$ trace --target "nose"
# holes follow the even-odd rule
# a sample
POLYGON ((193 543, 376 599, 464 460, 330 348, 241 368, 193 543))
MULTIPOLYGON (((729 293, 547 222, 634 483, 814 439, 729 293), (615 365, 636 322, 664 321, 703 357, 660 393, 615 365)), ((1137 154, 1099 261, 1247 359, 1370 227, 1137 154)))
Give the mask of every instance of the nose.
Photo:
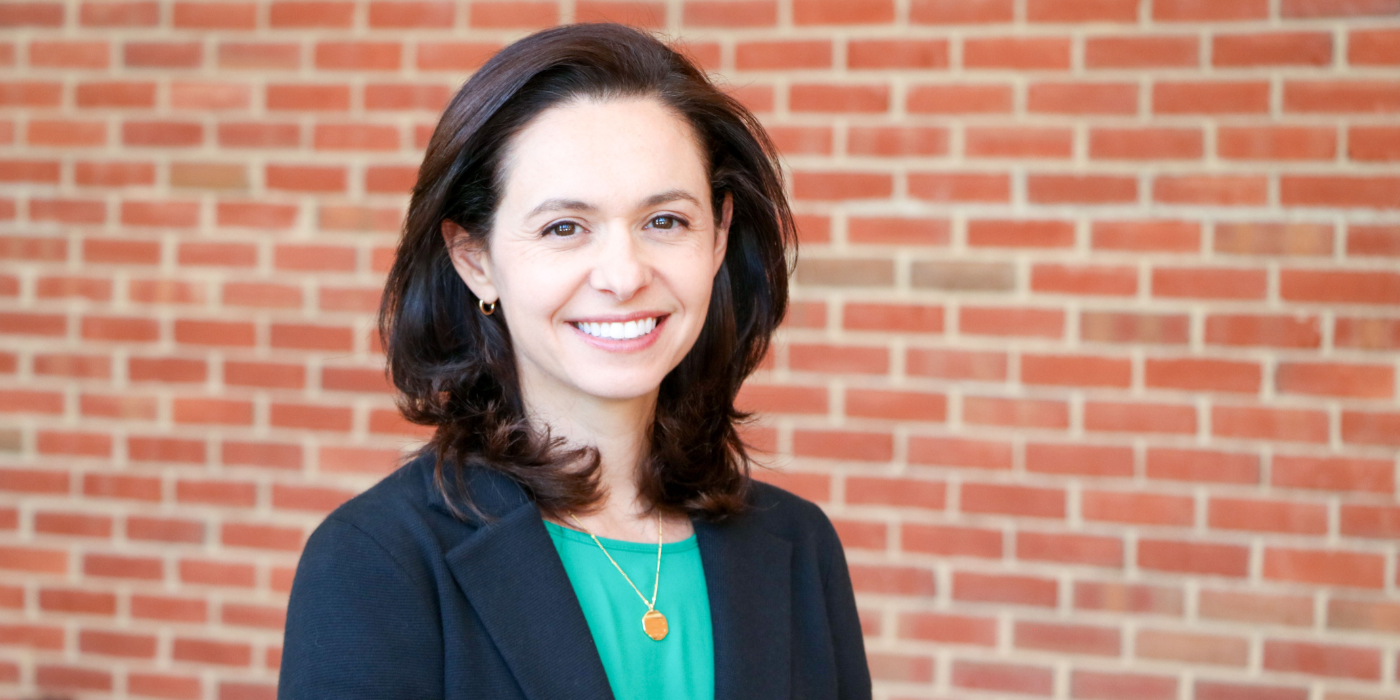
POLYGON ((631 231, 624 226, 610 227, 597 238, 599 243, 589 281, 594 288, 612 295, 618 301, 626 301, 651 282, 652 269, 645 256, 645 251, 631 231))

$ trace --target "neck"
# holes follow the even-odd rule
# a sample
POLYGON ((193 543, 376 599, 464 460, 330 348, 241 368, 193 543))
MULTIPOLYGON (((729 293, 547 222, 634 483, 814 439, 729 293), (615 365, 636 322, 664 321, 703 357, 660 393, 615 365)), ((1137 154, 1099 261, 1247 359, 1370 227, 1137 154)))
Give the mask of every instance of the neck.
POLYGON ((551 396, 547 391, 530 391, 526 389, 523 394, 529 419, 537 426, 548 427, 554 436, 564 438, 569 446, 592 446, 598 450, 600 461, 600 482, 603 498, 598 515, 605 515, 607 520, 623 521, 642 519, 647 505, 638 500, 637 479, 638 471, 648 454, 656 401, 656 392, 640 397, 616 400, 574 396, 564 397, 551 396))

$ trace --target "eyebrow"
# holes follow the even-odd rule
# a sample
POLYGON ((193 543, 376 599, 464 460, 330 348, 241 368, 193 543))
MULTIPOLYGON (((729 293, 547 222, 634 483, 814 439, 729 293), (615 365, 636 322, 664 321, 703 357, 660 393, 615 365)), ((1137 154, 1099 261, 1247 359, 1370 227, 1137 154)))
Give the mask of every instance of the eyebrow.
MULTIPOLYGON (((530 218, 545 212, 563 210, 569 211, 596 212, 598 207, 583 201, 557 198, 546 200, 528 212, 525 218, 530 218)), ((663 192, 650 196, 641 202, 640 207, 647 208, 675 201, 689 201, 697 206, 701 206, 700 201, 694 196, 683 190, 677 189, 663 192)))

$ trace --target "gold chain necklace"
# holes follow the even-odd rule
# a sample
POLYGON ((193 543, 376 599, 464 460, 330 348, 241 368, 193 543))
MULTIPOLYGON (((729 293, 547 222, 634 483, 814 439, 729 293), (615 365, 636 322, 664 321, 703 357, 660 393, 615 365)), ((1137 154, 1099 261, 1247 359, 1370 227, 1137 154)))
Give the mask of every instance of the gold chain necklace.
POLYGON ((654 640, 659 641, 667 636, 669 629, 666 617, 654 608, 659 588, 663 536, 661 516, 658 512, 658 544, 657 567, 652 599, 648 601, 625 572, 611 556, 598 538, 582 524, 572 512, 568 512, 569 517, 587 534, 591 537, 648 608, 642 619, 644 633, 654 640))

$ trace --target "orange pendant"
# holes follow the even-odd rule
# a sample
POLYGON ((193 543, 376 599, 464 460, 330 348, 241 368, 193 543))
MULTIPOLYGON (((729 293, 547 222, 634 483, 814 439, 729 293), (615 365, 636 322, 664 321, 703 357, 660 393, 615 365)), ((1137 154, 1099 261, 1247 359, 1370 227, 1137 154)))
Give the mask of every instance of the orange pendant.
POLYGON ((653 609, 644 614, 642 621, 645 633, 654 640, 659 641, 663 639, 667 636, 669 629, 667 621, 664 615, 655 609, 653 609))

